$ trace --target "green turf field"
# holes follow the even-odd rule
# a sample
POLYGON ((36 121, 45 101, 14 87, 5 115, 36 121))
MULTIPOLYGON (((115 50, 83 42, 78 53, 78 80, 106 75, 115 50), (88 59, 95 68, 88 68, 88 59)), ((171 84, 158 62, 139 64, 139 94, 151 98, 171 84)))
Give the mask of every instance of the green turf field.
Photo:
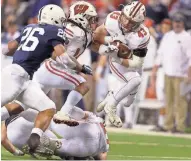
MULTIPOLYGON (((109 133, 110 147, 110 151, 108 154, 108 159, 113 160, 145 160, 191 160, 191 139, 178 138, 174 137, 155 136, 139 135, 123 133, 109 133)), ((13 156, 3 149, 2 150, 2 159, 4 160, 25 159, 33 159, 29 156, 27 156, 19 157, 13 156)))

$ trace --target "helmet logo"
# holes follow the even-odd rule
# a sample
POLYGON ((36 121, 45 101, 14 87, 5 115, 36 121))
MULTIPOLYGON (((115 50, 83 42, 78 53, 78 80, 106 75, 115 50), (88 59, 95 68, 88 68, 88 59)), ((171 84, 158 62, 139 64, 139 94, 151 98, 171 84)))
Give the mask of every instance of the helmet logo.
POLYGON ((90 6, 84 5, 76 5, 74 8, 74 12, 75 16, 77 14, 85 13, 86 11, 89 7, 90 6))

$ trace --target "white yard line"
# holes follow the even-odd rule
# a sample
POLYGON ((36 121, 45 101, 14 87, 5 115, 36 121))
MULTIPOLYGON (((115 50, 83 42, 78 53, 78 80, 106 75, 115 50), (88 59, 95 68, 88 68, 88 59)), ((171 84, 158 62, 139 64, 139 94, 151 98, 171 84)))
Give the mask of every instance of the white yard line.
POLYGON ((127 133, 132 134, 145 135, 160 136, 172 137, 185 138, 191 139, 191 134, 173 134, 169 132, 158 132, 148 131, 140 129, 141 130, 135 129, 131 129, 131 130, 120 128, 116 128, 108 127, 106 128, 108 132, 121 133, 127 133))
POLYGON ((127 159, 132 158, 147 159, 171 159, 186 160, 191 160, 191 157, 175 157, 171 156, 173 157, 169 156, 132 156, 118 155, 108 155, 114 157, 126 158, 127 159))
POLYGON ((121 142, 123 141, 119 142, 121 141, 110 141, 111 144, 115 144, 128 145, 132 145, 147 146, 163 146, 167 147, 165 146, 169 147, 184 148, 191 148, 191 145, 176 144, 164 144, 156 143, 142 142, 126 142, 128 141, 124 142, 125 141, 121 142))

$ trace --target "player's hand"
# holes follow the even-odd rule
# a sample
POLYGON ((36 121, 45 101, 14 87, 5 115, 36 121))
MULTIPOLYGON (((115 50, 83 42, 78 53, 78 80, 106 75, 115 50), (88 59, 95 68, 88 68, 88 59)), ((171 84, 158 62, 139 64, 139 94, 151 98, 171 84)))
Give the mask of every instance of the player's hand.
POLYGON ((83 64, 81 72, 88 75, 93 75, 93 72, 90 66, 84 65, 83 64))
POLYGON ((123 35, 117 34, 112 37, 113 41, 119 41, 125 44, 126 44, 125 36, 123 35))
POLYGON ((21 150, 17 149, 16 150, 13 154, 13 155, 18 156, 23 156, 24 154, 21 150))
POLYGON ((117 55, 118 51, 119 51, 118 47, 109 43, 108 45, 108 49, 107 49, 106 53, 109 53, 110 56, 110 53, 117 55))

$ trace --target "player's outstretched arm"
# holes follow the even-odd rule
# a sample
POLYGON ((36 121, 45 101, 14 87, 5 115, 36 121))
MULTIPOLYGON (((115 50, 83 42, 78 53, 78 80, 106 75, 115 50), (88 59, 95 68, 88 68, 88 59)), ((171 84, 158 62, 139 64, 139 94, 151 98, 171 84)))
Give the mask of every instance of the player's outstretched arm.
POLYGON ((70 68, 79 72, 81 72, 85 74, 92 75, 92 70, 89 66, 83 65, 80 64, 75 57, 70 56, 67 54, 65 49, 63 45, 59 44, 54 47, 54 50, 52 58, 57 61, 57 62, 65 65, 70 68))
POLYGON ((53 55, 52 58, 57 61, 57 62, 65 65, 72 69, 74 69, 76 66, 76 64, 70 57, 66 52, 66 51, 65 47, 61 44, 59 44, 55 46, 54 49, 53 55))
POLYGON ((19 156, 24 155, 24 153, 15 147, 10 141, 7 137, 7 129, 5 125, 5 122, 3 122, 1 128, 1 143, 4 148, 14 155, 19 156))
POLYGON ((104 26, 105 25, 100 25, 100 26, 96 28, 95 32, 93 34, 93 42, 91 46, 91 50, 93 50, 95 52, 99 52, 99 49, 102 44, 105 44, 105 37, 107 36, 107 32, 104 26))
POLYGON ((13 56, 14 53, 17 49, 19 45, 19 43, 15 40, 9 42, 8 43, 2 50, 2 54, 5 55, 9 56, 13 56))
MULTIPOLYGON (((93 41, 96 43, 102 44, 109 43, 104 40, 107 38, 105 38, 107 35, 107 30, 105 28, 104 24, 100 25, 100 26, 96 28, 95 32, 93 34, 93 41)), ((112 42, 112 39, 111 40, 112 42)))

